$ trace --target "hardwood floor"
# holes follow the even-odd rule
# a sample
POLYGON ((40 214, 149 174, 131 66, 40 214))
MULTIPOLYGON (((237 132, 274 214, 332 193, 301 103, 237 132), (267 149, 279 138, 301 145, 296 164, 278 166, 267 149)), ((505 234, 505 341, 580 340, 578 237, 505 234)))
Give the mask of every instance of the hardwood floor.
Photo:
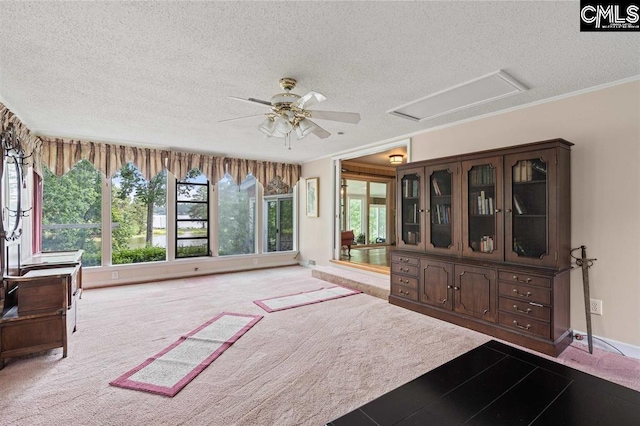
POLYGON ((328 426, 419 425, 444 425, 457 424, 480 425, 512 425, 516 424, 539 425, 640 425, 640 393, 624 387, 495 341, 490 341, 347 414, 329 423, 328 426))
POLYGON ((341 251, 340 261, 348 264, 367 265, 374 268, 384 268, 388 271, 390 267, 390 252, 394 246, 382 246, 380 247, 369 247, 359 248, 353 247, 351 250, 351 257, 347 256, 347 249, 341 251))

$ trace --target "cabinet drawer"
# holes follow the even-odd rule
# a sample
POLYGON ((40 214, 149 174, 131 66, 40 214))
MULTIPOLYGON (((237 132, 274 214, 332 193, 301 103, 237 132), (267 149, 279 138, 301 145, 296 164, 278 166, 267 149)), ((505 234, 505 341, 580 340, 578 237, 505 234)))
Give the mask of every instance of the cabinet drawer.
POLYGON ((391 294, 397 296, 417 301, 418 297, 417 290, 409 287, 402 286, 391 284, 391 294))
POLYGON ((419 258, 415 257, 411 257, 397 254, 392 254, 391 259, 392 262, 395 263, 407 265, 417 266, 419 263, 419 258))
POLYGON ((502 296, 508 296, 516 299, 530 301, 548 305, 550 304, 550 290, 543 288, 518 284, 507 283, 505 282, 499 282, 499 294, 502 296))
POLYGON ((534 334, 547 339, 550 339, 550 324, 527 318, 517 315, 512 315, 507 313, 499 312, 499 323, 508 328, 522 332, 534 334))
POLYGON ((499 281, 507 281, 513 283, 529 285, 536 285, 545 287, 550 288, 551 281, 549 278, 536 276, 517 272, 499 271, 499 281))
POLYGON ((392 263, 391 266, 391 270, 392 274, 399 274, 408 275, 412 277, 417 277, 418 275, 418 267, 416 266, 405 265, 403 264, 392 263))
POLYGON ((550 308, 536 304, 532 304, 528 302, 500 297, 499 300, 499 307, 500 311, 518 315, 522 315, 524 321, 528 318, 533 318, 545 321, 550 321, 550 308))
POLYGON ((404 286, 412 288, 417 290, 418 288, 418 282, 417 278, 414 278, 406 276, 392 274, 391 277, 391 282, 392 284, 404 286))

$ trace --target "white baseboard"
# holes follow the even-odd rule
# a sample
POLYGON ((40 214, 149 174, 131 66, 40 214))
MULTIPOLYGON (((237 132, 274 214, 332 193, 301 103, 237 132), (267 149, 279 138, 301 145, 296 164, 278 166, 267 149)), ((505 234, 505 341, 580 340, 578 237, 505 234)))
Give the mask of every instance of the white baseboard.
MULTIPOLYGON (((610 346, 611 345, 621 351, 625 356, 640 359, 640 347, 626 343, 593 335, 593 347, 615 353, 620 353, 610 346)), ((579 334, 583 336, 583 340, 578 340, 574 338, 574 342, 588 346, 587 333, 579 330, 573 330, 574 335, 579 334)))

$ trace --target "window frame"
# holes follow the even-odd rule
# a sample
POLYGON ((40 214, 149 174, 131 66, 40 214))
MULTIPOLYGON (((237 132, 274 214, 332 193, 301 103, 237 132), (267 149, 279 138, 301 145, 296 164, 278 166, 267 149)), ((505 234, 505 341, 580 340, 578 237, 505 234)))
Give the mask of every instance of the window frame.
POLYGON ((293 208, 295 204, 293 193, 282 194, 263 195, 263 236, 262 253, 279 253, 295 251, 295 242, 296 238, 295 223, 295 209, 293 208), (268 203, 271 201, 276 201, 276 219, 277 225, 276 246, 279 246, 281 233, 279 230, 281 229, 280 222, 280 207, 281 209, 280 201, 286 199, 291 200, 292 208, 292 247, 290 250, 281 250, 269 251, 268 248, 269 241, 268 234, 269 230, 268 217, 268 203))
MULTIPOLYGON (((210 207, 211 203, 210 184, 209 180, 207 179, 206 183, 188 182, 176 179, 175 182, 175 233, 174 244, 175 248, 174 257, 176 259, 183 259, 203 257, 212 257, 211 242, 211 220, 210 207), (207 223, 207 233, 206 237, 179 237, 179 228, 178 224, 181 222, 192 222, 194 219, 180 219, 178 213, 178 203, 184 204, 205 205, 207 214, 206 225, 207 223), (206 192, 207 196, 205 201, 195 200, 197 201, 188 201, 180 200, 178 189, 179 185, 185 185, 202 187, 206 187, 206 192), (206 248, 206 254, 183 255, 179 255, 179 241, 184 240, 206 240, 207 241, 206 248)), ((200 219, 197 221, 205 222, 205 220, 200 219)))

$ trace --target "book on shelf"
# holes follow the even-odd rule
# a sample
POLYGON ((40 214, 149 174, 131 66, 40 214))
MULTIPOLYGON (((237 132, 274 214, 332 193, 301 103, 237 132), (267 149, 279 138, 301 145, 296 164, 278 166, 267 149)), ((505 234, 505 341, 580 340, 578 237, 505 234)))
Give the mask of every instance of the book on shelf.
POLYGON ((513 202, 514 206, 513 206, 517 214, 521 215, 527 213, 527 210, 521 198, 517 194, 513 194, 513 202))
POLYGON ((432 182, 432 183, 435 195, 440 196, 442 195, 440 187, 437 179, 433 177, 432 182))
POLYGON ((412 183, 412 191, 411 196, 415 198, 417 198, 419 193, 419 181, 417 180, 413 180, 412 183))
POLYGON ((539 160, 537 161, 532 162, 532 168, 536 171, 543 175, 545 175, 547 174, 546 163, 542 162, 542 164, 539 160))
POLYGON ((546 174, 546 169, 540 165, 536 164, 529 160, 520 160, 513 168, 513 182, 529 182, 533 180, 533 173, 534 167, 540 172, 546 174))
POLYGON ((489 253, 494 251, 494 243, 493 236, 484 236, 481 238, 480 245, 480 251, 489 253))

